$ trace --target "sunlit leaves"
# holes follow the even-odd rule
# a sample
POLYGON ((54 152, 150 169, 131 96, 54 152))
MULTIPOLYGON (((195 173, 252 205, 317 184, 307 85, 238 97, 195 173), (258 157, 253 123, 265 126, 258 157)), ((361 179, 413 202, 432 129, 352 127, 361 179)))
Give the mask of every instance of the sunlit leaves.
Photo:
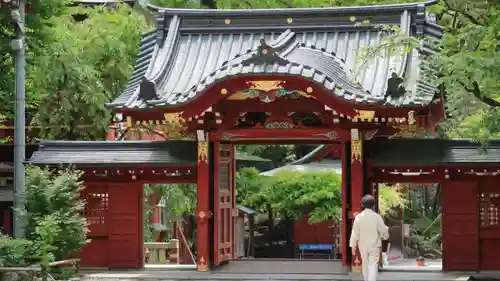
POLYGON ((117 9, 108 9, 103 7, 93 8, 73 8, 66 13, 54 19, 57 23, 52 28, 51 41, 35 60, 34 68, 32 73, 34 85, 32 91, 39 100, 38 112, 34 120, 41 128, 41 137, 48 139, 103 139, 110 122, 110 112, 105 108, 105 104, 113 99, 122 90, 130 75, 136 56, 141 32, 147 26, 143 17, 135 12, 127 5, 118 5, 117 9), (76 22, 72 14, 84 14, 89 17, 81 22, 76 22))
POLYGON ((448 130, 452 136, 468 137, 483 140, 492 137, 497 136, 500 131, 500 70, 498 66, 500 62, 500 6, 496 4, 483 5, 479 7, 463 5, 459 2, 450 7, 455 13, 462 14, 461 21, 457 20, 447 26, 447 32, 444 39, 440 54, 432 61, 439 69, 442 81, 446 87, 447 95, 447 103, 450 117, 446 125, 448 130))
MULTIPOLYGON (((301 218, 308 214, 310 223, 319 222, 333 218, 337 220, 341 219, 341 211, 342 205, 341 198, 341 176, 334 172, 311 172, 305 173, 285 171, 267 177, 261 176, 257 170, 253 168, 244 168, 239 171, 237 175, 236 185, 237 191, 237 199, 242 203, 253 207, 262 212, 268 212, 270 207, 274 214, 280 217, 301 218)), ((381 211, 384 215, 393 207, 404 205, 406 202, 403 195, 395 189, 384 186, 380 188, 380 205, 381 211)))

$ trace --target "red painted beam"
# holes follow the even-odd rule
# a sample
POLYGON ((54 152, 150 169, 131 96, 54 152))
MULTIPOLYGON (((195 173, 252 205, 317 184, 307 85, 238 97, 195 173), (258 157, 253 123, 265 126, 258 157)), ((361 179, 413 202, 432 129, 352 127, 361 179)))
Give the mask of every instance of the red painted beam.
POLYGON ((347 139, 349 135, 346 131, 335 129, 290 129, 292 130, 254 129, 250 130, 246 129, 235 129, 233 130, 228 130, 213 132, 210 134, 213 140, 229 141, 233 142, 234 141, 259 140, 281 140, 279 141, 290 140, 299 141, 304 140, 320 142, 336 142, 347 139))
POLYGON ((114 175, 106 176, 99 176, 83 175, 82 180, 86 183, 129 183, 133 182, 139 184, 151 184, 155 183, 170 184, 196 184, 196 176, 182 177, 156 176, 154 177, 143 175, 137 175, 135 178, 131 175, 125 176, 127 175, 119 176, 114 175))
POLYGON ((409 111, 414 111, 418 113, 425 110, 425 107, 394 107, 386 106, 357 104, 337 97, 320 85, 312 81, 307 80, 302 77, 268 75, 263 75, 259 76, 245 76, 229 78, 219 83, 212 85, 197 97, 185 104, 181 104, 177 106, 172 106, 154 110, 146 108, 140 109, 121 109, 117 110, 127 116, 137 116, 146 114, 150 117, 139 118, 143 120, 161 120, 160 116, 153 118, 157 115, 162 115, 167 112, 183 112, 184 117, 194 117, 200 114, 210 107, 214 106, 220 101, 225 99, 229 94, 243 90, 248 89, 247 80, 274 81, 282 80, 287 82, 283 85, 286 89, 297 90, 307 92, 322 103, 335 110, 340 114, 354 116, 358 115, 355 109, 360 110, 372 110, 376 111, 376 116, 407 117, 409 111), (313 90, 310 93, 306 89, 313 90))

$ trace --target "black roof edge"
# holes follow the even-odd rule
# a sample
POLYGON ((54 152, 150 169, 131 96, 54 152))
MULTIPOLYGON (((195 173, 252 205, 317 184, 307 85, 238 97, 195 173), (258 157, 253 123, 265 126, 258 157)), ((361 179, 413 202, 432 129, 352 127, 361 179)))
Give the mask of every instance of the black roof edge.
POLYGON ((328 145, 324 144, 320 144, 322 145, 319 145, 313 150, 301 158, 290 163, 285 165, 296 165, 310 163, 314 156, 323 150, 328 148, 328 145))
MULTIPOLYGON (((405 141, 410 142, 414 141, 425 142, 430 142, 439 143, 443 145, 452 146, 460 146, 474 148, 480 148, 480 142, 476 140, 468 138, 454 138, 450 139, 432 138, 395 138, 391 139, 385 138, 374 138, 373 141, 398 141, 403 142, 405 141)), ((500 146, 500 139, 489 139, 486 143, 486 149, 489 145, 496 146, 500 146)))
POLYGON ((46 140, 37 140, 38 144, 38 151, 49 150, 72 149, 70 148, 79 149, 86 148, 90 149, 97 148, 105 149, 133 147, 139 149, 143 147, 147 149, 155 148, 160 149, 164 148, 167 145, 176 145, 176 144, 196 146, 196 142, 191 140, 176 140, 154 141, 146 141, 148 140, 140 141, 75 141, 53 140, 48 141, 46 140))
POLYGON ((46 164, 48 163, 30 162, 28 159, 22 162, 27 165, 39 166, 51 168, 60 168, 75 167, 76 169, 81 168, 135 168, 139 167, 143 168, 152 167, 164 167, 187 168, 196 168, 197 163, 179 165, 177 164, 155 163, 139 164, 141 163, 121 163, 115 164, 117 163, 60 163, 56 164, 54 163, 46 164))
POLYGON ((73 1, 67 5, 71 7, 78 6, 90 6, 88 7, 95 6, 106 6, 120 4, 128 4, 132 6, 133 5, 138 1, 134 0, 75 0, 77 1, 73 1))
POLYGON ((310 15, 311 11, 326 14, 334 12, 337 13, 352 13, 377 12, 402 11, 408 9, 416 9, 422 6, 429 6, 439 3, 439 0, 429 0, 431 1, 400 4, 362 6, 352 7, 306 8, 293 8, 271 9, 202 9, 168 8, 164 8, 151 4, 146 4, 149 10, 172 15, 187 16, 199 16, 203 17, 210 16, 239 16, 250 15, 254 16, 271 15, 284 15, 288 16, 304 14, 305 15, 310 15))

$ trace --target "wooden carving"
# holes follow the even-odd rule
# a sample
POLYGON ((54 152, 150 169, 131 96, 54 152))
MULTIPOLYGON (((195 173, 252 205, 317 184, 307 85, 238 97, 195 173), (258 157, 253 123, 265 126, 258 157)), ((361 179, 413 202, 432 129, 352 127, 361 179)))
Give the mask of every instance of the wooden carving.
POLYGON ((283 130, 292 129, 296 127, 296 126, 291 118, 287 117, 277 116, 272 116, 266 119, 263 127, 266 129, 276 129, 283 130))

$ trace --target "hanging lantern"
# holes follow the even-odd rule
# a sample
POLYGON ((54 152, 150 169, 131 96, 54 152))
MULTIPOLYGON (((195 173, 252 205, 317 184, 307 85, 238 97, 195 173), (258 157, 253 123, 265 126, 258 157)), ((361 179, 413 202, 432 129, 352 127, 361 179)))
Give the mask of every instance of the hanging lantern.
POLYGON ((166 198, 162 197, 156 206, 153 211, 153 219, 152 217, 153 228, 157 231, 162 231, 167 230, 168 221, 167 216, 167 211, 166 198))

